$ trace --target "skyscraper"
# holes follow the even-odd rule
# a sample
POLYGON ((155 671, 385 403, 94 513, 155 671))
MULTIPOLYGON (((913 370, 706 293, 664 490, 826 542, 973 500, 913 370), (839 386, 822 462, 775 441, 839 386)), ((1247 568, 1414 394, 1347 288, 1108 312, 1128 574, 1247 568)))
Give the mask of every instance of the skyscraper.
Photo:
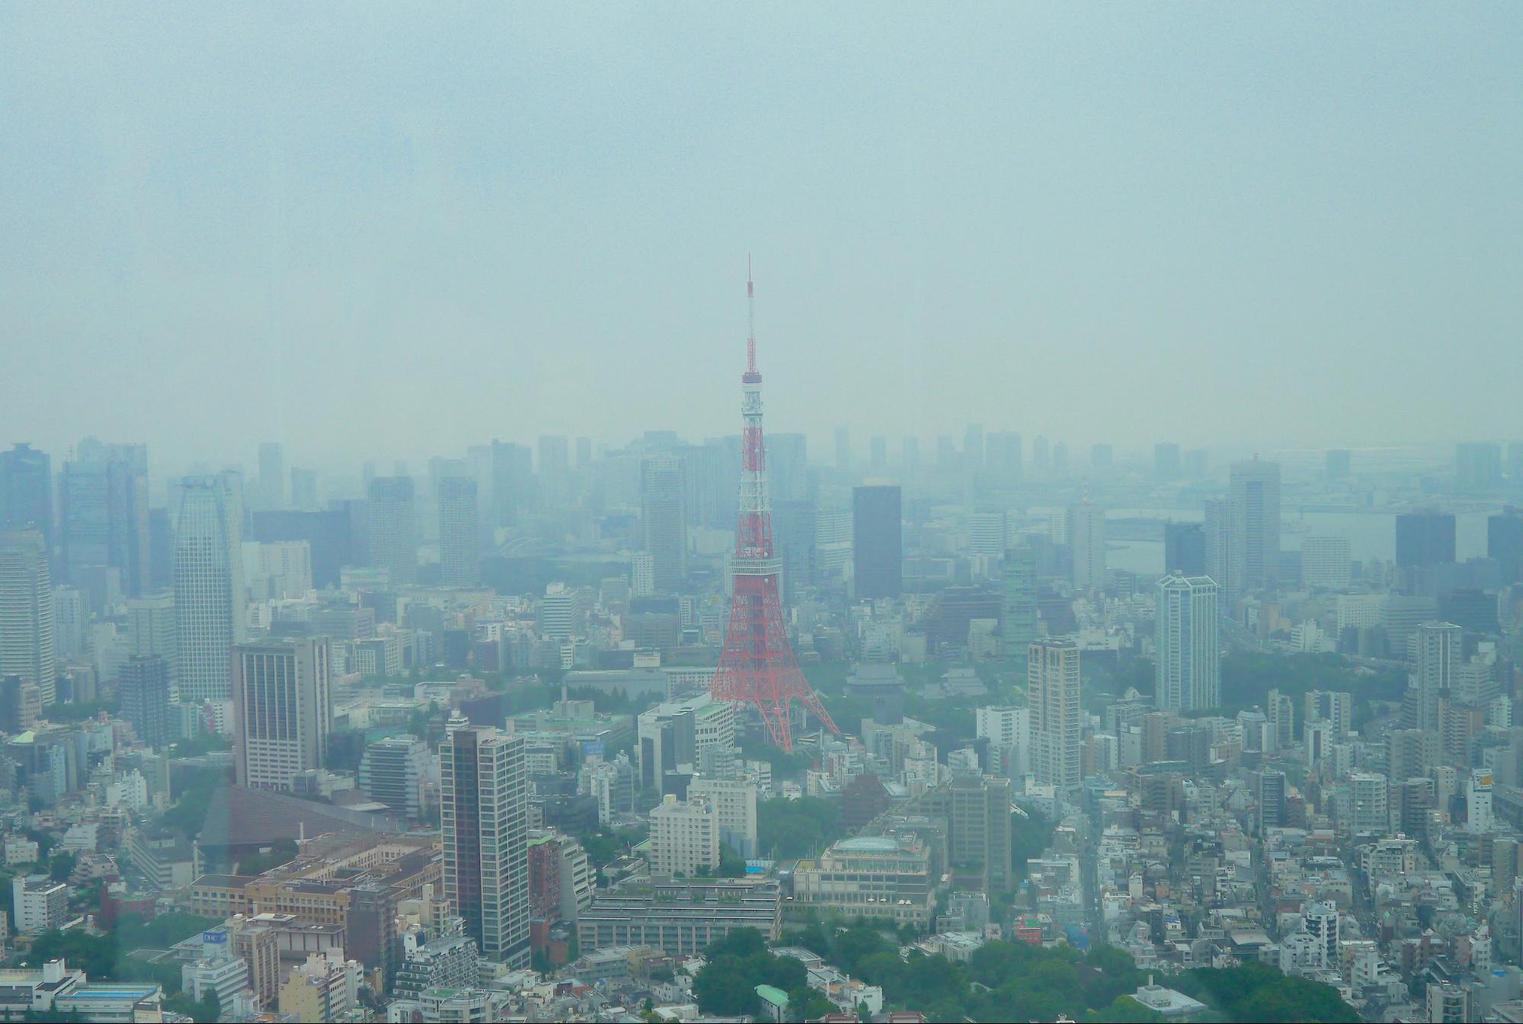
POLYGON ((1164 523, 1164 572, 1190 576, 1207 575, 1205 526, 1201 523, 1178 522, 1164 523))
POLYGON ((238 784, 250 788, 290 791, 294 775, 324 766, 332 723, 328 642, 326 638, 305 638, 298 640, 278 640, 235 646, 233 657, 234 747, 238 784))
POLYGON ((1084 592, 1104 587, 1106 564, 1105 519, 1103 510, 1086 499, 1069 508, 1067 516, 1067 539, 1072 555, 1072 581, 1075 588, 1084 592))
POLYGON ((849 471, 852 465, 852 457, 849 432, 847 426, 837 426, 834 433, 835 468, 841 471, 849 471))
POLYGON ((89 590, 99 610, 103 587, 98 576, 110 570, 118 571, 122 592, 136 597, 147 584, 149 569, 149 519, 146 445, 105 444, 91 437, 80 443, 75 459, 65 462, 59 485, 63 561, 68 581, 89 590))
POLYGON ((242 639, 245 627, 245 595, 242 577, 241 516, 237 492, 230 477, 187 477, 181 484, 174 564, 174 602, 177 654, 176 675, 181 703, 198 704, 205 700, 226 701, 231 698, 231 650, 242 639))
POLYGON ((1455 453, 1456 490, 1461 493, 1475 494, 1488 492, 1500 486, 1502 479, 1502 449, 1500 444, 1489 442, 1458 443, 1455 453))
POLYGON ((415 582, 417 562, 417 528, 413 480, 406 476, 372 478, 367 490, 370 557, 373 564, 388 569, 393 586, 415 582))
POLYGON ((1154 479, 1160 481, 1169 481, 1177 479, 1181 472, 1181 459, 1180 446, 1174 443, 1162 442, 1154 445, 1154 479))
POLYGON ((38 529, 47 544, 53 540, 53 515, 51 463, 48 455, 24 443, 18 443, 10 451, 0 452, 0 530, 38 529))
POLYGON ((477 483, 470 477, 444 477, 439 481, 438 499, 440 559, 440 581, 444 586, 467 587, 477 584, 479 567, 478 548, 479 531, 478 518, 477 483))
POLYGON ((286 506, 286 484, 282 446, 277 442, 262 442, 259 447, 258 457, 259 467, 259 493, 261 507, 268 509, 278 509, 286 506))
POLYGON ((1430 509, 1397 515, 1395 519, 1395 547, 1396 563, 1399 568, 1421 567, 1455 562, 1455 538, 1456 520, 1453 514, 1430 509))
POLYGON ((571 504, 570 456, 568 438, 563 435, 545 435, 538 438, 539 472, 539 498, 542 509, 563 509, 571 504))
POLYGON ((1157 587, 1156 634, 1155 702, 1160 709, 1184 711, 1213 709, 1220 704, 1219 603, 1216 583, 1208 577, 1169 575, 1160 580, 1157 587))
POLYGON ((1523 582, 1523 509, 1507 506, 1503 510, 1488 517, 1487 546, 1487 556, 1498 563, 1501 573, 1501 583, 1508 584, 1523 582))
POLYGON ((170 680, 175 678, 175 664, 178 653, 173 595, 168 592, 131 599, 127 602, 128 636, 132 655, 143 657, 154 655, 163 658, 170 680))
POLYGON ((854 591, 858 601, 899 596, 903 591, 901 493, 899 486, 879 484, 853 488, 853 545, 854 591))
POLYGON ((0 676, 16 675, 35 685, 44 708, 54 703, 56 692, 56 662, 54 644, 54 605, 46 542, 39 529, 0 532, 0 676))
POLYGON ((1002 638, 1003 650, 1012 663, 1011 667, 1017 679, 1027 677, 1027 662, 1031 646, 1039 637, 1039 623, 1036 584, 1036 555, 1029 544, 1022 543, 1007 549, 1002 566, 1002 638))
POLYGON ((123 667, 119 683, 119 697, 122 717, 132 724, 139 740, 157 749, 163 749, 175 738, 170 716, 171 690, 169 667, 164 659, 156 655, 132 656, 123 667))
POLYGON ((652 555, 655 587, 659 592, 674 593, 680 591, 685 583, 687 568, 687 525, 686 492, 682 463, 677 457, 667 454, 652 454, 641 461, 641 511, 644 548, 652 555))
POLYGON ((519 514, 530 507, 533 495, 532 453, 527 446, 494 440, 490 444, 490 461, 492 525, 497 526, 508 525, 517 519, 519 514))
POLYGON ((1049 638, 1032 643, 1029 650, 1028 688, 1034 756, 1034 767, 1038 783, 1054 785, 1062 795, 1072 796, 1078 791, 1081 780, 1081 743, 1082 733, 1080 653, 1076 644, 1067 638, 1049 638))
POLYGON ((1231 527, 1229 541, 1229 579, 1236 595, 1274 586, 1277 581, 1280 549, 1280 469, 1279 464, 1255 459, 1232 464, 1230 475, 1230 493, 1231 527))
MULTIPOLYGON (((1231 525, 1230 502, 1226 500, 1206 500, 1203 504, 1204 514, 1203 519, 1205 575, 1217 582, 1220 602, 1229 612, 1235 608, 1235 588, 1232 575, 1230 554, 1232 530, 1231 525)), ((1165 572, 1173 572, 1173 567, 1165 566, 1165 572)))
POLYGON ((1415 631, 1413 671, 1410 677, 1409 704, 1406 726, 1423 730, 1437 730, 1439 726, 1439 706, 1441 696, 1446 696, 1455 683, 1458 670, 1463 661, 1463 629, 1457 624, 1433 621, 1420 624, 1415 631))
POLYGON ((530 957, 527 837, 528 811, 524 739, 489 728, 468 727, 455 730, 441 748, 441 820, 444 855, 444 895, 465 921, 465 934, 474 939, 484 958, 514 965, 526 965, 530 957))

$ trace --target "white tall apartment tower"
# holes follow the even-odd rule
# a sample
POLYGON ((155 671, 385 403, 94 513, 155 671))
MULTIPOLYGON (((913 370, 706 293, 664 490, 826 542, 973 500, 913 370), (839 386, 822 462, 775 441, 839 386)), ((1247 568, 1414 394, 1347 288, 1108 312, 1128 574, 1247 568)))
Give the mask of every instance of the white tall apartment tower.
POLYGON ((1155 702, 1160 709, 1185 711, 1215 708, 1220 704, 1219 603, 1217 585, 1211 578, 1168 575, 1158 582, 1155 624, 1155 702))
POLYGON ((494 729, 465 726, 455 729, 441 748, 441 818, 444 894, 465 922, 465 934, 473 938, 485 959, 525 967, 530 959, 527 833, 528 823, 528 788, 524 739, 494 729))
POLYGON ((181 703, 198 704, 205 700, 226 701, 231 697, 231 651, 245 636, 245 606, 240 533, 242 516, 233 479, 225 477, 188 477, 181 483, 178 521, 176 526, 173 573, 175 625, 177 650, 176 667, 178 691, 181 703))
POLYGON ((991 706, 976 709, 975 718, 976 738, 988 739, 991 761, 998 760, 997 767, 991 763, 991 770, 1012 778, 1031 772, 1031 709, 1027 707, 1005 707, 991 706))
POLYGON ((56 698, 56 659, 54 645, 54 602, 45 540, 38 530, 0 532, 0 676, 19 675, 36 686, 43 707, 52 705, 56 698))
POLYGON ((308 638, 236 646, 233 655, 234 745, 238 784, 250 788, 289 791, 295 774, 323 767, 333 723, 330 690, 329 648, 326 638, 308 638))
POLYGON ((1077 590, 1100 589, 1104 584, 1106 564, 1105 512, 1087 499, 1069 508, 1067 515, 1067 540, 1072 552, 1072 583, 1077 590))
POLYGON ((1409 726, 1426 730, 1438 730, 1440 694, 1454 687, 1463 658, 1463 628, 1455 624, 1444 622, 1426 622, 1417 626, 1409 649, 1413 654, 1413 670, 1409 678, 1409 689, 1416 689, 1411 698, 1415 720, 1408 722, 1409 726))
POLYGON ((1044 639, 1031 645, 1028 660, 1028 696, 1034 752, 1034 769, 1038 783, 1054 785, 1061 794, 1072 795, 1078 791, 1081 781, 1081 759, 1082 717, 1080 703, 1080 650, 1071 639, 1044 639))
POLYGON ((1389 829, 1389 789, 1386 775, 1372 772, 1356 772, 1349 776, 1352 793, 1352 833, 1386 833, 1389 829))
POLYGON ((679 801, 675 795, 669 794, 650 812, 651 830, 650 836, 651 866, 653 873, 667 876, 692 875, 702 868, 718 868, 720 861, 720 832, 719 815, 713 803, 703 796, 693 795, 686 801, 679 801))

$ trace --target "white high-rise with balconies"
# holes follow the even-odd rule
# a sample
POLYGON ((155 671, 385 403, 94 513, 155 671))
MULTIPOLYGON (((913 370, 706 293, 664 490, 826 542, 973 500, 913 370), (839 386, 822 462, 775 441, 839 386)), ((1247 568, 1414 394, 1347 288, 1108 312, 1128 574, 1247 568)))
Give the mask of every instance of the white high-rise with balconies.
POLYGON ((1062 794, 1071 796, 1077 793, 1081 782, 1081 748, 1082 732, 1080 650, 1071 639, 1049 638, 1031 644, 1028 660, 1028 697, 1034 753, 1034 769, 1038 783, 1052 785, 1062 794))
POLYGON ((54 604, 46 543, 41 532, 31 529, 0 533, 0 676, 18 675, 35 685, 44 707, 54 704, 56 688, 56 659, 54 647, 54 604))
POLYGON ((1210 577, 1169 575, 1158 582, 1155 624, 1155 702, 1160 709, 1185 711, 1215 708, 1220 704, 1219 601, 1217 585, 1210 577))

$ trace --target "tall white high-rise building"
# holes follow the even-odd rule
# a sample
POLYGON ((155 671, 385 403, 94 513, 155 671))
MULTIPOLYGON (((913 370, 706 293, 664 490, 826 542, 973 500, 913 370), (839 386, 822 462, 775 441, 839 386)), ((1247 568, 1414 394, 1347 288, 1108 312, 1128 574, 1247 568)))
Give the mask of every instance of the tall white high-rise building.
POLYGON ((296 774, 323 767, 333 725, 330 686, 329 649, 326 638, 306 638, 299 640, 280 640, 236 646, 233 659, 234 745, 238 784, 251 788, 289 791, 296 774))
POLYGON ((242 578, 241 511, 232 477, 187 477, 181 484, 173 570, 177 685, 181 703, 199 704, 203 701, 228 701, 231 696, 231 648, 245 638, 245 592, 242 578))
POLYGON ((479 538, 477 482, 469 477, 443 477, 438 485, 439 544, 440 548, 440 583, 453 587, 470 587, 478 583, 479 565, 479 538))
POLYGON ((36 530, 0 532, 0 676, 19 675, 36 686, 43 707, 52 705, 56 698, 56 659, 54 645, 54 603, 46 543, 41 532, 36 530))
POLYGON ((1351 832, 1356 833, 1384 833, 1389 831, 1389 791, 1387 775, 1371 772, 1355 772, 1349 777, 1352 794, 1352 813, 1351 832))
POLYGON ((1072 583, 1079 591, 1103 588, 1106 566, 1105 512, 1087 499, 1069 508, 1067 516, 1067 539, 1072 555, 1072 583))
POLYGON ((445 896, 465 922, 465 934, 475 940, 483 958, 516 966, 528 965, 530 957, 530 910, 528 886, 528 785, 524 738, 493 729, 464 726, 451 732, 441 750, 441 827, 443 842, 443 876, 445 896))
POLYGON ((1071 639, 1049 638, 1032 643, 1028 659, 1028 697, 1034 753, 1034 770, 1039 784, 1050 784, 1066 795, 1076 794, 1081 782, 1081 746, 1082 732, 1080 650, 1071 639))
POLYGON ((1440 694, 1454 687, 1459 669, 1463 662, 1463 628, 1455 624, 1434 621, 1418 624, 1412 639, 1412 672, 1409 677, 1408 727, 1436 731, 1439 727, 1440 694))
POLYGON ((1168 575, 1158 582, 1155 624, 1155 703, 1162 710, 1203 710, 1217 707, 1220 703, 1219 604, 1217 585, 1211 578, 1168 575))
POLYGON ((992 771, 1013 778, 1031 772, 1031 708, 990 706, 977 708, 975 714, 975 738, 988 740, 992 771))
POLYGON ((1281 525, 1280 520, 1280 466, 1276 463, 1255 459, 1232 464, 1230 472, 1229 580, 1233 598, 1261 588, 1271 587, 1278 581, 1281 525))

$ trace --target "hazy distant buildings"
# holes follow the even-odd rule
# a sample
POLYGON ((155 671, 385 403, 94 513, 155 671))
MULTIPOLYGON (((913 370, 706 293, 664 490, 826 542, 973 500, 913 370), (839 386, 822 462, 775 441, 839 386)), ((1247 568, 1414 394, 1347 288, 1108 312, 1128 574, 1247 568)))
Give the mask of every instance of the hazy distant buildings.
POLYGON ((175 677, 175 664, 178 654, 173 597, 171 593, 160 593, 132 599, 127 602, 127 631, 131 654, 138 657, 157 656, 163 659, 171 680, 175 677))
POLYGON ((1062 794, 1071 796, 1077 792, 1081 781, 1081 748, 1083 717, 1081 707, 1080 651, 1072 640, 1052 638, 1034 642, 1029 649, 1027 688, 1034 755, 1033 766, 1039 784, 1054 785, 1062 794))
POLYGON ((1032 644, 1038 640, 1040 631, 1037 592, 1036 555, 1028 543, 1007 548, 1002 568, 1001 592, 1002 600, 1002 643, 1005 654, 1012 662, 1011 667, 1018 679, 1027 676, 1027 661, 1032 644))
POLYGON ((1200 523, 1170 522, 1164 524, 1164 570, 1168 573, 1176 573, 1187 576, 1207 575, 1205 526, 1200 523))
POLYGON ((1179 444, 1163 442, 1154 445, 1154 464, 1153 475, 1155 480, 1162 482, 1178 479, 1181 474, 1181 454, 1179 444))
POLYGON ((41 533, 45 542, 50 543, 54 536, 51 462, 47 454, 22 443, 0 454, 0 531, 12 531, 33 528, 41 533))
MULTIPOLYGON (((1231 509, 1229 500, 1213 499, 1204 501, 1203 533, 1205 548, 1205 575, 1217 582, 1220 601, 1228 611, 1234 608, 1236 591, 1232 576, 1231 555, 1231 509)), ((1165 566, 1166 573, 1173 568, 1165 566)))
POLYGON ((1455 452, 1455 484, 1457 492, 1471 494, 1486 493, 1500 487, 1502 480, 1502 450, 1500 445, 1492 442, 1471 442, 1457 444, 1455 452))
POLYGON ((110 586, 107 575, 114 571, 121 593, 139 595, 147 584, 149 569, 149 519, 146 445, 106 444, 90 438, 80 443, 75 458, 64 463, 59 485, 62 555, 67 580, 92 594, 92 605, 99 611, 110 586))
POLYGON ((641 522, 645 549, 652 557, 653 581, 657 592, 676 593, 684 588, 687 570, 687 497, 682 463, 677 457, 667 454, 652 454, 643 458, 641 464, 641 522))
POLYGON ((259 447, 258 455, 259 473, 258 483, 260 506, 267 509, 283 509, 287 503, 283 449, 278 442, 262 442, 259 447))
POLYGON ((1232 464, 1230 472, 1229 579, 1235 596, 1261 589, 1272 589, 1277 582, 1279 567, 1281 523, 1280 468, 1278 464, 1255 459, 1232 464))
POLYGON ((900 596, 903 589, 903 565, 901 491, 897 485, 868 485, 853 488, 853 550, 854 592, 858 601, 900 596))
POLYGON ((39 529, 0 531, 0 676, 16 675, 36 686, 43 707, 54 704, 56 691, 56 665, 54 623, 54 603, 46 541, 39 529))
POLYGON ((372 478, 367 489, 368 519, 368 536, 370 560, 374 565, 387 569, 393 586, 415 582, 417 567, 417 532, 414 487, 411 477, 393 476, 372 478))
POLYGON ((233 657, 234 747, 238 784, 251 788, 289 791, 296 775, 323 767, 332 726, 328 640, 307 638, 236 646, 233 657))
POLYGON ((1338 482, 1348 480, 1351 476, 1351 452, 1346 449, 1330 449, 1325 454, 1325 476, 1328 482, 1338 482))
POLYGON ((1488 517, 1487 546, 1487 556, 1498 563, 1501 574, 1501 583, 1505 585, 1523 582, 1523 509, 1510 506, 1488 517))
POLYGON ((521 513, 530 507, 533 491, 532 453, 528 447, 513 443, 503 442, 493 439, 489 451, 492 521, 493 526, 503 526, 514 522, 521 513))
POLYGON ((440 582, 446 587, 468 587, 477 584, 479 572, 479 530, 477 482, 469 477, 445 477, 439 480, 438 497, 440 563, 440 582))
POLYGON ((174 607, 177 650, 176 675, 181 703, 198 704, 206 700, 225 701, 231 698, 231 652, 234 644, 242 641, 245 628, 245 606, 240 535, 241 511, 230 477, 186 477, 181 486, 174 566, 174 607))
POLYGON ((545 435, 538 439, 539 470, 538 477, 538 496, 542 509, 563 509, 571 504, 571 471, 568 438, 562 435, 545 435))
POLYGON ((1072 581, 1075 588, 1081 591, 1098 589, 1104 586, 1106 564, 1105 511, 1086 499, 1078 504, 1070 507, 1067 514, 1067 539, 1072 555, 1072 581))
POLYGON ((464 920, 466 934, 474 940, 485 959, 526 966, 530 957, 527 835, 528 823, 528 788, 524 738, 488 728, 465 727, 452 732, 440 750, 444 896, 464 920))
POLYGON ((1220 704, 1219 601, 1216 583, 1208 577, 1169 575, 1158 582, 1155 624, 1155 703, 1160 710, 1190 711, 1212 709, 1220 704))
POLYGON ((1308 536, 1303 539, 1301 549, 1301 583, 1308 588, 1335 591, 1346 590, 1350 585, 1352 564, 1351 545, 1348 537, 1334 536, 1308 536))
POLYGON ((1454 562, 1456 557, 1455 534, 1455 516, 1451 513, 1444 513, 1433 510, 1397 514, 1395 521, 1395 547, 1396 563, 1399 568, 1423 567, 1454 562))

